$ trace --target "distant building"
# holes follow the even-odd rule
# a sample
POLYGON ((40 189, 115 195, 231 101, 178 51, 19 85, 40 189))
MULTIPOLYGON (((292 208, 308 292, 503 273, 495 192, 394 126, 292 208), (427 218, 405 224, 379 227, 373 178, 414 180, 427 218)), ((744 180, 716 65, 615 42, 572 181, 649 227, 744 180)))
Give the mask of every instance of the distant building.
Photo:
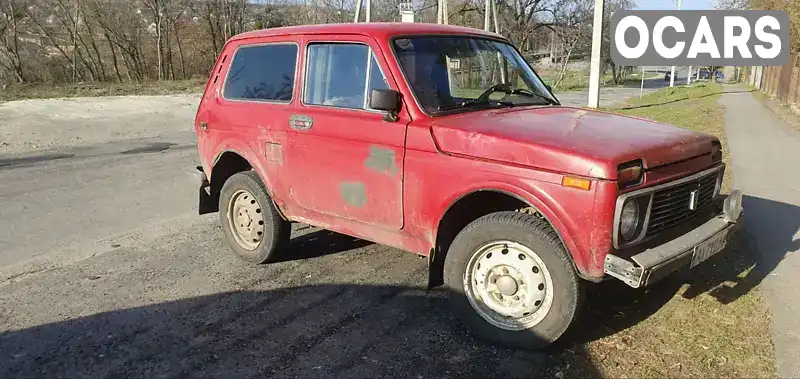
POLYGON ((403 2, 405 3, 400 3, 398 7, 400 12, 401 18, 401 22, 406 22, 413 23, 415 20, 413 5, 413 3, 409 2, 403 2))

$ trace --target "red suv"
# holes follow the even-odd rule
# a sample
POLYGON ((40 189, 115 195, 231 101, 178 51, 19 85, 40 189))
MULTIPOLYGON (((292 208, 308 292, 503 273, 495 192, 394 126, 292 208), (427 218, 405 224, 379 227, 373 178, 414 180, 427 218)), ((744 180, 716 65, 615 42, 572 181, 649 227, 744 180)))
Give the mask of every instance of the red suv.
POLYGON ((429 286, 445 285, 455 312, 478 336, 504 345, 533 348, 547 346, 562 335, 575 318, 587 283, 614 277, 633 287, 645 286, 680 269, 692 267, 723 249, 741 220, 741 192, 719 195, 724 168, 719 139, 708 135, 636 118, 563 106, 512 44, 497 34, 466 28, 429 24, 363 23, 301 26, 254 31, 230 38, 216 62, 194 121, 199 147, 200 213, 218 212, 225 239, 235 254, 252 263, 269 262, 290 239, 290 222, 302 222, 429 257, 429 286))

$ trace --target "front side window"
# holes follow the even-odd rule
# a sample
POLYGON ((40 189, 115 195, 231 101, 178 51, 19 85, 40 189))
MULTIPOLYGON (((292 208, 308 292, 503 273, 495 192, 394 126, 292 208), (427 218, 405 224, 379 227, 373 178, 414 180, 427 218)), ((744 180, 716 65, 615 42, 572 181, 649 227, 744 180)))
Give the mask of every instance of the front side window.
POLYGON ((274 45, 262 45, 241 47, 237 51, 231 64, 223 91, 223 98, 230 100, 246 100, 267 101, 288 102, 292 99, 298 47, 293 44, 278 44, 274 45))
POLYGON ((488 39, 459 36, 438 36, 434 37, 412 37, 395 39, 392 44, 401 66, 418 102, 428 113, 437 114, 495 107, 509 107, 525 105, 538 105, 557 104, 557 100, 551 95, 544 84, 514 48, 507 43, 488 39))
POLYGON ((368 46, 362 44, 340 43, 321 43, 308 46, 305 89, 303 97, 305 104, 329 106, 354 109, 367 109, 370 89, 382 89, 389 88, 387 80, 380 69, 373 54, 368 46))

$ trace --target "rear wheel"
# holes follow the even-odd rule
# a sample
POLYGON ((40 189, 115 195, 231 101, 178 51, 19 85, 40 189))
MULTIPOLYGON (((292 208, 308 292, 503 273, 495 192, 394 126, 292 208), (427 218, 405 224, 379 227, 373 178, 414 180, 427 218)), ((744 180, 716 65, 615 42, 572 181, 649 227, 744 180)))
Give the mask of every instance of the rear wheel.
POLYGON ((477 219, 460 232, 452 244, 445 261, 445 280, 451 305, 464 323, 482 339, 505 346, 534 349, 548 346, 561 336, 575 319, 583 296, 582 285, 564 248, 552 227, 544 220, 533 215, 516 212, 498 212, 477 219))
POLYGON ((289 241, 291 228, 289 223, 281 218, 264 185, 255 171, 245 171, 233 175, 225 182, 220 193, 219 204, 220 223, 227 243, 233 252, 242 259, 246 261, 259 264, 267 262, 274 257, 276 251, 289 241))

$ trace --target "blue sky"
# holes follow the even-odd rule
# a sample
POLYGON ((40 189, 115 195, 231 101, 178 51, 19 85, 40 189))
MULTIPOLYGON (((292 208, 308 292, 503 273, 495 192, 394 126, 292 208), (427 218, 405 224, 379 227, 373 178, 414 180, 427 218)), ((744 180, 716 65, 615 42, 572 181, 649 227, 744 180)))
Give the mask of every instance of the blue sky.
MULTIPOLYGON (((674 0, 636 0, 636 9, 645 10, 672 10, 677 9, 674 0)), ((682 10, 694 10, 711 9, 713 0, 682 0, 682 10)))

